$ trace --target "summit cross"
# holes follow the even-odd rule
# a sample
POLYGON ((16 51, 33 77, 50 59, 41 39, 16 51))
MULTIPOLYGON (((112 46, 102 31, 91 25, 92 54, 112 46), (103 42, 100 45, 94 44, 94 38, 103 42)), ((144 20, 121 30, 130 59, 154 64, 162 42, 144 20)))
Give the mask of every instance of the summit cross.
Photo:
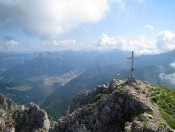
POLYGON ((134 75, 134 60, 137 59, 138 59, 138 58, 134 56, 134 51, 132 51, 132 56, 126 59, 131 59, 131 71, 130 75, 128 79, 128 82, 136 82, 134 75))

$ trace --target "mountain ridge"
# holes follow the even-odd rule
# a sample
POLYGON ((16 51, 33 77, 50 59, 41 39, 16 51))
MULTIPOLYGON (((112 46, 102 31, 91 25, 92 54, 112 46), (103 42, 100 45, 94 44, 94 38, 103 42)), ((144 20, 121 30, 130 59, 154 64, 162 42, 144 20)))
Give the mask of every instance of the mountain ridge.
MULTIPOLYGON (((174 130, 170 128, 169 124, 165 120, 160 112, 159 108, 151 102, 151 96, 152 92, 156 90, 157 88, 149 83, 144 81, 137 81, 137 83, 128 84, 127 81, 119 80, 112 80, 110 82, 97 87, 95 90, 84 90, 80 92, 73 98, 73 102, 70 108, 70 114, 64 117, 60 118, 52 129, 53 132, 66 131, 83 131, 92 132, 90 131, 105 132, 107 131, 112 132, 114 131, 119 132, 137 132, 135 131, 144 132, 162 132, 160 131, 174 132, 174 130)), ((175 124, 175 119, 174 122, 175 124)))
POLYGON ((6 115, 1 118, 0 129, 13 130, 13 131, 17 130, 21 132, 24 130, 27 132, 64 132, 68 131, 75 132, 94 132, 92 131, 101 132, 115 132, 113 131, 120 132, 174 132, 175 130, 175 105, 174 107, 175 101, 175 91, 162 87, 153 85, 145 81, 129 82, 126 80, 122 80, 114 79, 102 85, 97 86, 97 88, 93 90, 82 90, 72 99, 72 103, 69 110, 69 114, 60 118, 59 118, 57 122, 52 122, 50 127, 50 122, 45 111, 41 109, 37 105, 32 103, 29 109, 18 110, 6 115), (168 98, 167 100, 164 96, 165 92, 168 98), (10 122, 14 122, 10 126, 9 125, 10 122), (25 121, 21 122, 18 118, 25 121), (164 101, 163 103, 160 101, 164 101))

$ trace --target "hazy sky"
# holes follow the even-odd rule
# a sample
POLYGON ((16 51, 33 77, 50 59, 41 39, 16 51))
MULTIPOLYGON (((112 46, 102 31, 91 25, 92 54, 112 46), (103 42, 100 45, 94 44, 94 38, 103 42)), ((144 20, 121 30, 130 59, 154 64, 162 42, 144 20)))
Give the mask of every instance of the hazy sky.
POLYGON ((134 50, 138 53, 143 54, 150 54, 170 51, 175 49, 175 0, 0 0, 0 51, 55 51, 72 49, 73 50, 105 50, 118 49, 124 51, 129 51, 134 50))

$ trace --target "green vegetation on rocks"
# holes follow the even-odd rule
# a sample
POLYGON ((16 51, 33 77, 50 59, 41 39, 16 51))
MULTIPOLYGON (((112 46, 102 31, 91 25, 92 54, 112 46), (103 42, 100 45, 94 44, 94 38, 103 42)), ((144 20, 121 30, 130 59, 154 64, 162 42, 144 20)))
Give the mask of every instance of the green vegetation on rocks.
POLYGON ((68 109, 69 103, 70 105, 70 101, 69 97, 66 96, 61 94, 57 95, 59 94, 54 95, 54 93, 52 96, 48 96, 48 98, 45 98, 47 99, 43 101, 40 106, 48 112, 49 118, 52 120, 56 120, 60 117, 66 115, 66 113, 68 109))
POLYGON ((123 93, 128 92, 128 89, 124 87, 122 87, 114 91, 112 92, 114 93, 123 93))
POLYGON ((151 98, 152 102, 157 104, 157 106, 158 106, 161 113, 163 117, 170 126, 174 129, 175 129, 175 91, 162 86, 158 86, 153 92, 152 90, 151 98))
POLYGON ((92 100, 94 102, 96 102, 103 98, 105 95, 106 94, 99 94, 95 96, 94 96, 92 100))

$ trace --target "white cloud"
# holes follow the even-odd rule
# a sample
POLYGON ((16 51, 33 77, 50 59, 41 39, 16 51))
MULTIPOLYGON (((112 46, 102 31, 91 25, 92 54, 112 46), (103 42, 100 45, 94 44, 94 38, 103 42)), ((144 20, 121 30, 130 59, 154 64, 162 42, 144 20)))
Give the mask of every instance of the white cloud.
POLYGON ((162 32, 157 35, 156 41, 157 47, 159 50, 159 51, 164 52, 170 51, 174 49, 175 49, 175 34, 169 31, 164 31, 162 32))
POLYGON ((107 49, 115 48, 124 51, 129 51, 133 50, 139 54, 156 54, 171 51, 175 49, 175 34, 169 31, 164 31, 160 33, 158 33, 158 34, 154 40, 149 40, 144 36, 138 36, 137 38, 131 39, 128 38, 123 36, 116 36, 110 37, 106 34, 102 34, 99 38, 99 39, 96 43, 96 45, 102 49, 107 49))
POLYGON ((104 49, 107 48, 114 48, 119 49, 123 51, 129 51, 133 50, 139 54, 148 54, 152 53, 155 48, 156 45, 152 42, 147 40, 145 37, 146 36, 139 36, 138 38, 134 39, 130 39, 126 37, 121 36, 109 37, 108 35, 104 34, 102 36, 101 34, 99 41, 97 42, 97 46, 98 46, 104 49))
POLYGON ((175 68, 175 62, 173 62, 170 64, 170 68, 171 66, 174 70, 175 68))
POLYGON ((37 34, 45 36, 49 36, 63 34, 70 31, 71 30, 84 23, 94 23, 100 20, 104 17, 106 12, 110 9, 108 5, 107 0, 0 0, 0 27, 18 27, 25 31, 25 32, 37 34))
POLYGON ((67 47, 74 46, 76 44, 76 40, 53 40, 49 43, 52 45, 58 47, 67 47))
POLYGON ((55 40, 57 39, 54 40, 46 41, 41 44, 39 49, 42 51, 60 51, 69 50, 73 50, 77 47, 77 43, 76 40, 55 40))
POLYGON ((10 37, 3 37, 0 41, 0 50, 2 50, 11 49, 18 45, 18 42, 12 38, 10 37))
POLYGON ((167 81, 174 85, 175 85, 175 73, 169 74, 167 74, 161 73, 159 76, 161 80, 167 81))
POLYGON ((110 37, 106 34, 102 34, 99 39, 99 42, 98 42, 100 46, 116 46, 116 44, 118 40, 120 37, 119 36, 115 37, 110 37))
POLYGON ((154 27, 150 25, 145 25, 145 29, 146 28, 152 31, 153 29, 154 31, 154 27))
POLYGON ((18 42, 14 40, 10 40, 6 42, 5 45, 6 47, 11 48, 15 47, 18 43, 18 42))
MULTIPOLYGON (((161 80, 167 81, 174 85, 175 85, 175 72, 173 73, 167 74, 163 73, 162 72, 159 76, 161 80)), ((174 70, 175 68, 175 62, 173 62, 170 64, 170 68, 171 66, 174 70)))

